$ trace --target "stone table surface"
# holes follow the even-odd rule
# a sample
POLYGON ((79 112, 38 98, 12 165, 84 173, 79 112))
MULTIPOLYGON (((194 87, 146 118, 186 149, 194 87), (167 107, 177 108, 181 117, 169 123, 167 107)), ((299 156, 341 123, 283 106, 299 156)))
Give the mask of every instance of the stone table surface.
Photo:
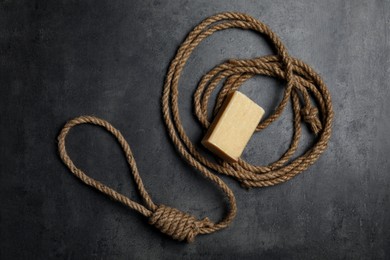
MULTIPOLYGON (((390 259, 390 104, 390 1, 271 0, 257 1, 144 1, 37 1, 1 0, 0 5, 0 190, 1 196, 0 219, 0 259, 41 259, 50 258, 91 259, 234 259, 239 257, 247 259, 390 259), (149 225, 144 217, 84 185, 71 175, 59 159, 56 148, 56 137, 64 123, 75 116, 90 114, 104 118, 120 129, 132 148, 144 183, 154 200, 215 221, 221 218, 226 210, 226 202, 220 191, 180 158, 168 136, 162 118, 160 99, 168 65, 186 34, 204 18, 223 11, 245 12, 269 25, 281 38, 291 55, 308 63, 323 77, 332 95, 335 113, 334 130, 327 150, 313 166, 288 182, 273 187, 245 190, 233 179, 221 176, 236 194, 238 215, 230 227, 214 234, 198 236, 195 243, 189 244, 174 241, 149 225)), ((265 39, 253 32, 234 29, 215 34, 203 42, 190 58, 180 82, 180 110, 184 126, 192 141, 199 141, 203 133, 192 113, 192 94, 202 75, 218 64, 230 58, 249 58, 269 54, 273 51, 265 39)), ((139 199, 122 152, 112 137, 101 129, 91 126, 81 126, 72 132, 68 140, 68 150, 75 163, 92 176, 134 199, 139 199)), ((287 108, 279 120, 252 138, 243 155, 245 159, 257 164, 268 164, 277 159, 288 147, 292 132, 291 108, 287 108)), ((281 99, 285 83, 270 78, 256 77, 244 84, 242 91, 264 107, 268 116, 281 99)), ((301 153, 312 141, 305 126, 301 153)))

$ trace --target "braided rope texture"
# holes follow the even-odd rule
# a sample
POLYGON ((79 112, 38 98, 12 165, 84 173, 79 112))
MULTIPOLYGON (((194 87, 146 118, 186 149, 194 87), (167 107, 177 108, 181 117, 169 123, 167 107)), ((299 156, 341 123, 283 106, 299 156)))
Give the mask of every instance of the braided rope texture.
POLYGON ((320 76, 309 66, 303 62, 288 55, 287 50, 278 37, 268 26, 246 14, 229 12, 215 15, 206 19, 192 30, 180 47, 168 70, 162 96, 162 108, 163 116, 169 135, 181 156, 192 166, 218 187, 226 196, 230 209, 219 222, 214 223, 207 218, 200 220, 191 215, 176 209, 154 203, 144 186, 129 145, 120 132, 105 120, 91 116, 80 116, 67 122, 58 137, 58 148, 61 159, 73 174, 86 184, 100 191, 113 199, 118 201, 148 218, 150 223, 166 234, 179 241, 192 242, 198 234, 208 234, 227 227, 233 221, 237 212, 236 199, 231 189, 215 173, 233 177, 245 187, 262 187, 275 185, 287 181, 306 169, 316 161, 326 148, 331 134, 333 111, 330 93, 320 76), (216 32, 231 28, 236 28, 255 31, 268 38, 276 50, 276 54, 249 59, 231 59, 217 66, 203 76, 194 94, 194 112, 199 122, 206 131, 210 125, 207 108, 210 97, 221 81, 223 86, 217 95, 217 99, 213 111, 213 115, 217 114, 228 94, 239 89, 244 82, 256 75, 261 75, 278 78, 286 82, 283 98, 272 114, 258 125, 256 131, 260 131, 279 118, 286 106, 291 101, 293 113, 293 136, 288 150, 276 161, 267 166, 253 165, 242 159, 235 163, 229 163, 219 160, 209 159, 199 152, 196 145, 189 139, 182 125, 178 106, 179 88, 179 79, 187 61, 194 49, 206 38, 216 32), (92 124, 103 127, 117 139, 125 154, 144 205, 136 202, 88 176, 73 164, 65 148, 65 140, 71 128, 80 124, 92 124), (301 134, 301 125, 302 121, 307 123, 316 137, 315 143, 301 156, 291 159, 297 150, 301 134))

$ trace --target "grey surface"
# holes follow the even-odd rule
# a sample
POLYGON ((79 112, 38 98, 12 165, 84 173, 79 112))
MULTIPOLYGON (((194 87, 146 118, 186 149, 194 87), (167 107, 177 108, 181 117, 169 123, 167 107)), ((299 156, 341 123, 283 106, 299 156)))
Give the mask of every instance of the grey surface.
MULTIPOLYGON (((389 84, 390 78, 390 1, 274 1, 26 1, 2 0, 0 4, 0 141, 1 171, 0 258, 89 258, 152 259, 193 258, 332 259, 390 259, 390 140, 388 136, 390 128, 389 84), (120 129, 132 147, 145 185, 155 201, 179 208, 200 217, 207 216, 216 221, 223 216, 226 204, 221 193, 204 179, 181 159, 169 140, 161 117, 160 102, 163 81, 169 63, 186 34, 205 17, 224 11, 238 11, 245 12, 266 23, 281 37, 292 55, 305 61, 322 75, 332 94, 335 112, 334 131, 328 149, 310 169, 286 183, 269 188, 244 190, 234 180, 223 177, 236 194, 238 205, 238 216, 229 228, 210 235, 200 236, 190 245, 174 241, 151 227, 143 217, 85 186, 73 177, 59 159, 56 150, 56 136, 67 119, 83 114, 92 114, 106 119, 120 129)), ((227 58, 248 57, 272 53, 263 38, 249 31, 229 30, 215 35, 203 42, 191 57, 181 81, 180 107, 185 127, 193 140, 198 140, 203 133, 192 115, 191 96, 200 76, 227 58)), ((121 151, 113 138, 101 129, 90 126, 82 126, 73 131, 68 140, 69 152, 75 163, 91 175, 135 199, 139 199, 121 151)), ((287 147, 291 136, 291 110, 286 110, 281 119, 252 139, 243 156, 252 162, 267 164, 278 158, 287 147)), ((271 112, 283 92, 283 83, 258 77, 243 85, 243 91, 271 112)), ((307 145, 311 139, 306 135, 302 143, 307 145)))

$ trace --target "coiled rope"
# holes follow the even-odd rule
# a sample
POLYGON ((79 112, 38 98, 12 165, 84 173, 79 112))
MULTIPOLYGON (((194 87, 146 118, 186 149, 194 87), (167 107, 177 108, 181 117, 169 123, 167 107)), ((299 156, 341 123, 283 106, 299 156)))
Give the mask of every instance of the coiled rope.
POLYGON ((148 217, 150 223, 165 233, 180 241, 185 240, 191 243, 198 234, 208 234, 227 227, 235 217, 237 210, 235 196, 229 187, 217 176, 215 172, 233 177, 246 187, 260 187, 269 186, 285 182, 306 169, 315 162, 326 147, 331 134, 333 114, 331 98, 326 86, 318 74, 305 63, 288 55, 286 49, 278 37, 264 24, 245 14, 228 12, 215 15, 206 19, 196 27, 190 33, 180 47, 171 63, 167 74, 162 97, 162 111, 169 135, 180 154, 190 165, 194 167, 223 191, 229 201, 229 210, 223 219, 215 223, 206 218, 201 220, 176 209, 154 203, 144 187, 129 145, 119 131, 106 121, 92 116, 83 116, 70 120, 63 128, 58 138, 58 145, 60 157, 74 175, 86 184, 93 187, 112 198, 148 217), (256 31, 268 38, 274 46, 277 51, 276 55, 267 56, 251 59, 232 59, 216 67, 203 76, 194 94, 194 106, 196 116, 202 126, 207 129, 210 123, 207 117, 207 109, 210 96, 222 80, 223 86, 218 94, 213 113, 217 113, 228 93, 236 90, 247 80, 256 75, 263 75, 278 78, 284 80, 286 84, 282 100, 273 113, 259 124, 256 130, 260 131, 268 126, 279 117, 290 100, 292 101, 294 131, 292 140, 288 149, 278 160, 266 166, 253 165, 241 159, 236 163, 229 163, 219 160, 210 160, 199 152, 187 135, 181 122, 178 104, 178 90, 180 75, 188 59, 192 52, 202 40, 216 32, 231 28, 237 28, 256 31), (77 125, 86 123, 94 124, 104 128, 116 137, 124 152, 133 174, 136 185, 144 202, 145 206, 135 202, 121 194, 88 176, 73 164, 65 149, 65 139, 70 129, 77 125), (304 154, 293 160, 291 159, 298 147, 299 140, 301 136, 301 124, 302 120, 306 122, 316 136, 316 142, 304 154))

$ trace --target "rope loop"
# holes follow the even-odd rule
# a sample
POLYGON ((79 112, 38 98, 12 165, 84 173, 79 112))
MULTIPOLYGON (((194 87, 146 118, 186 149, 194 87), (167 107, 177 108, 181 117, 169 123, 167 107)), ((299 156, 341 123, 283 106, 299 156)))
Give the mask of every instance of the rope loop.
POLYGON ((98 190, 119 202, 149 218, 149 223, 157 228, 162 232, 170 236, 174 239, 181 241, 193 242, 195 238, 198 234, 210 233, 210 230, 214 230, 214 223, 207 218, 200 220, 189 214, 167 206, 154 204, 150 196, 147 192, 143 184, 130 148, 128 144, 120 132, 108 122, 99 118, 91 116, 80 116, 67 122, 63 128, 58 138, 58 145, 60 156, 63 161, 74 175, 86 184, 98 190), (130 167, 138 190, 146 206, 142 205, 119 193, 113 189, 90 177, 77 167, 76 167, 66 151, 65 140, 71 128, 83 124, 91 124, 103 127, 115 137, 121 146, 125 154, 130 167))

